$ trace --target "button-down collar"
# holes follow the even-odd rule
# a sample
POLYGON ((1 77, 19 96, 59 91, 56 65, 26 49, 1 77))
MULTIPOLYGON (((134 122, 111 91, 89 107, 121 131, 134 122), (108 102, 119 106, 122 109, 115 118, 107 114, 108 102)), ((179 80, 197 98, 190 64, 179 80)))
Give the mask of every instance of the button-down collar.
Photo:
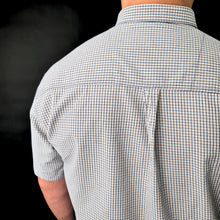
POLYGON ((123 23, 132 22, 151 22, 170 23, 181 24, 186 25, 190 25, 197 28, 196 20, 194 11, 191 8, 187 7, 173 5, 155 4, 139 4, 141 5, 137 5, 129 6, 121 10, 118 16, 117 22, 116 25, 123 23))

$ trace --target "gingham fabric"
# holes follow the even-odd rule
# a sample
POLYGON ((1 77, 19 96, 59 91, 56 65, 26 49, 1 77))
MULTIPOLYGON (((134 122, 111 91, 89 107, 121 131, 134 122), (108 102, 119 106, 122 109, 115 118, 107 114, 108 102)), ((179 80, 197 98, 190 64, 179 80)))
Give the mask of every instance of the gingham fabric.
POLYGON ((128 6, 120 12, 115 26, 82 44, 56 63, 47 71, 39 85, 30 111, 34 168, 35 174, 45 180, 53 181, 65 177, 77 220, 220 220, 220 45, 219 41, 198 30, 193 10, 187 7, 153 4, 128 6))

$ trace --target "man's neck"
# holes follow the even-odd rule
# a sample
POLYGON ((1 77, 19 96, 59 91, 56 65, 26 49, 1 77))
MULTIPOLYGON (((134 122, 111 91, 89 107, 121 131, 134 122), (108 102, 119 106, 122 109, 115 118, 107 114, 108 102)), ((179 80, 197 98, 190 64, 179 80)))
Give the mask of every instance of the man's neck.
POLYGON ((129 6, 143 4, 160 4, 175 5, 188 7, 192 8, 192 1, 190 0, 121 0, 122 8, 123 9, 129 6))

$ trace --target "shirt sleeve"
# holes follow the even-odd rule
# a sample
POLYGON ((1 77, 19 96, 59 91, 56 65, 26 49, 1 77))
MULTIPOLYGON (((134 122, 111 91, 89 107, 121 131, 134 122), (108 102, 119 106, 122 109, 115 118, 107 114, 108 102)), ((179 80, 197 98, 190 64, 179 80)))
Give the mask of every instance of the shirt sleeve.
POLYGON ((44 120, 50 119, 49 112, 46 110, 49 109, 50 102, 45 102, 45 98, 44 100, 34 101, 32 107, 30 111, 30 115, 31 137, 32 148, 33 160, 33 166, 35 175, 45 180, 50 181, 55 181, 60 179, 64 177, 63 166, 63 161, 61 157, 56 150, 48 140, 47 133, 47 128, 44 120))

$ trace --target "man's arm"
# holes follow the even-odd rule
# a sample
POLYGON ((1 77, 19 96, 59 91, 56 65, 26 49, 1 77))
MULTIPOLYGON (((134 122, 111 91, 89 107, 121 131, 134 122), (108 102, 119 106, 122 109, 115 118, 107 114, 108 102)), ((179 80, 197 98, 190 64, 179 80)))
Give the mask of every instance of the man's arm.
POLYGON ((38 182, 45 199, 49 207, 58 220, 75 220, 74 210, 67 190, 65 179, 63 178, 57 181, 47 181, 42 179, 38 177, 38 182))

